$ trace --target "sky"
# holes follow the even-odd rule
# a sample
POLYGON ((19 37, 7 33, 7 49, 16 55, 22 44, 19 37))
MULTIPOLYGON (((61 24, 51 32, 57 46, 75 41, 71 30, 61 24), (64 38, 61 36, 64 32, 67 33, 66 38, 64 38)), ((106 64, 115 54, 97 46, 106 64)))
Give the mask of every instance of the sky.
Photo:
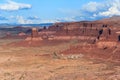
POLYGON ((78 21, 89 20, 98 20, 104 18, 115 16, 120 16, 120 0, 0 0, 0 23, 20 24, 34 24, 47 23, 64 22, 78 21))

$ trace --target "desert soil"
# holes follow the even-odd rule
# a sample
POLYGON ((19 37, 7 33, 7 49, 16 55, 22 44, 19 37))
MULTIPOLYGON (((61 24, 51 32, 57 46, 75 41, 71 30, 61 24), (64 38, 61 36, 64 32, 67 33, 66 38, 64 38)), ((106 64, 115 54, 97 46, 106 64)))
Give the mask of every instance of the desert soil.
MULTIPOLYGON (((120 64, 106 61, 97 60, 93 59, 89 59, 85 57, 83 57, 76 59, 63 59, 55 58, 53 54, 54 53, 56 53, 68 48, 72 43, 63 43, 56 45, 47 46, 33 47, 18 47, 2 46, 6 43, 9 43, 13 41, 5 40, 0 40, 1 45, 0 46, 0 80, 120 80, 120 64), (48 55, 49 54, 51 55, 48 55)), ((15 41, 19 41, 17 40, 12 40, 15 41)))

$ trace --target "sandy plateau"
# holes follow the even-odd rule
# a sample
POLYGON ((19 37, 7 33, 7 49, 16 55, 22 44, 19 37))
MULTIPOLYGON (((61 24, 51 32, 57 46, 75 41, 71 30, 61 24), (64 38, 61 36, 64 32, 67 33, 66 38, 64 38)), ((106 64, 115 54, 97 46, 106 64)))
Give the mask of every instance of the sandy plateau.
POLYGON ((76 45, 76 43, 71 42, 65 43, 63 42, 59 44, 56 44, 48 46, 47 45, 36 47, 18 47, 2 46, 6 44, 3 43, 11 43, 12 41, 16 42, 20 40, 12 40, 8 42, 8 40, 1 40, 0 53, 0 80, 120 80, 120 64, 116 62, 105 61, 94 59, 90 59, 84 56, 84 55, 78 58, 62 58, 58 56, 57 57, 57 53, 67 49, 71 45, 76 45))

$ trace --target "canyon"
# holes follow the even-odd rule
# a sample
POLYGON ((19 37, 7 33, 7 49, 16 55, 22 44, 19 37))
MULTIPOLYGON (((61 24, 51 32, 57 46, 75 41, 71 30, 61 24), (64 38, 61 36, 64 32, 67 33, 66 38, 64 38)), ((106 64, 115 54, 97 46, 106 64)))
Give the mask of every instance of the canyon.
POLYGON ((16 27, 9 29, 2 29, 3 34, 5 34, 0 37, 0 77, 1 80, 119 80, 120 78, 120 17, 110 17, 112 18, 101 19, 103 20, 91 21, 69 22, 65 22, 55 23, 52 25, 48 27, 38 28, 40 27, 16 27))

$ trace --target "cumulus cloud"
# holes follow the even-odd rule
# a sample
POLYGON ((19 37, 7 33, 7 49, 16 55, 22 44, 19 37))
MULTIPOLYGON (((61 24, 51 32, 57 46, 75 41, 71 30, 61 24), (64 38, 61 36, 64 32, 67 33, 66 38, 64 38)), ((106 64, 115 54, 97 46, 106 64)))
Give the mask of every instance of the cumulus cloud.
POLYGON ((100 12, 99 15, 104 16, 110 16, 110 17, 114 15, 120 15, 120 10, 116 7, 113 6, 109 8, 108 11, 100 12))
POLYGON ((43 19, 39 21, 41 22, 39 23, 52 23, 61 22, 59 20, 55 19, 43 19))
POLYGON ((100 18, 105 17, 109 17, 113 16, 120 15, 120 5, 119 7, 120 3, 120 0, 107 0, 103 2, 90 2, 83 6, 82 10, 84 11, 82 12, 87 11, 86 14, 87 12, 87 16, 88 15, 92 18, 98 18, 102 17, 100 18))
POLYGON ((33 24, 33 21, 31 20, 24 19, 24 17, 22 16, 17 16, 16 19, 17 19, 17 23, 20 24, 33 24))
POLYGON ((66 17, 62 18, 56 18, 56 21, 63 22, 76 21, 74 16, 70 17, 66 17))
POLYGON ((63 22, 67 22, 76 21, 75 17, 74 16, 72 17, 66 17, 62 18, 50 19, 42 19, 38 21, 41 23, 52 23, 63 22))
POLYGON ((25 18, 24 16, 18 15, 15 17, 16 16, 11 16, 9 17, 13 19, 16 20, 17 25, 18 24, 35 24, 46 23, 50 23, 61 22, 59 20, 55 19, 41 19, 38 17, 37 16, 25 18))
POLYGON ((110 1, 109 3, 109 7, 106 11, 100 12, 99 11, 99 15, 104 16, 111 16, 109 17, 116 15, 120 15, 120 5, 119 7, 120 3, 120 0, 113 0, 115 1, 110 1))
POLYGON ((83 5, 82 10, 84 10, 90 12, 95 12, 103 8, 105 5, 101 3, 95 2, 90 2, 85 5, 83 5))
POLYGON ((0 5, 0 10, 9 11, 13 11, 25 9, 30 9, 32 6, 30 4, 20 3, 15 2, 11 0, 7 0, 7 3, 1 4, 0 5))

